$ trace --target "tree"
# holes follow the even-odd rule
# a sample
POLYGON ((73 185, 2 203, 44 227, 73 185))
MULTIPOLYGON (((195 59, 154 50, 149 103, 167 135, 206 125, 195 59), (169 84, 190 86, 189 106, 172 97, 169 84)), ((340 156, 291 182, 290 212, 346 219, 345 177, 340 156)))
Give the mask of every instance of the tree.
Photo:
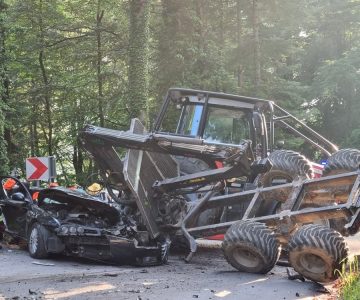
POLYGON ((0 102, 0 163, 0 174, 5 174, 9 171, 8 168, 8 160, 6 143, 4 134, 5 132, 5 109, 9 100, 9 82, 7 72, 6 61, 7 63, 6 54, 6 46, 5 42, 6 36, 5 19, 5 13, 7 6, 3 0, 1 0, 0 3, 0 102))
MULTIPOLYGON (((139 0, 120 1, 114 0, 73 0, 69 1, 19 0, 0 0, 1 7, 0 32, 0 81, 1 95, 0 118, 0 165, 6 173, 6 157, 9 157, 9 167, 23 167, 26 156, 56 155, 61 168, 60 180, 83 182, 95 168, 82 149, 77 137, 80 130, 87 123, 127 130, 130 118, 139 117, 150 123, 167 89, 173 86, 211 90, 273 99, 288 110, 308 122, 332 140, 345 146, 360 147, 358 90, 359 86, 358 62, 360 37, 358 1, 350 0, 265 0, 163 0, 159 1, 139 0)), ((305 147, 298 139, 288 138, 288 144, 302 151, 305 147)))
POLYGON ((130 0, 130 5, 129 46, 128 50, 129 52, 129 64, 128 68, 129 86, 129 90, 128 94, 129 100, 128 104, 129 112, 131 118, 142 115, 140 114, 146 111, 146 115, 142 117, 148 121, 147 98, 148 100, 148 55, 149 33, 149 0, 130 0))

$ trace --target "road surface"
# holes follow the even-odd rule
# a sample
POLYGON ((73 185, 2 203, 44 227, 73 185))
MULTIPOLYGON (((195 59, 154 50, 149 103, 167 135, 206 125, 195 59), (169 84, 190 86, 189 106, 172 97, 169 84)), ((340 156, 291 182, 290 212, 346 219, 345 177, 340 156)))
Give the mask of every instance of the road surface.
MULTIPOLYGON (((109 266, 101 264, 96 264, 65 257, 56 257, 44 260, 33 260, 24 250, 16 250, 2 249, 0 253, 0 299, 132 299, 137 300, 154 299, 223 299, 227 300, 238 299, 265 299, 269 300, 290 299, 331 299, 331 295, 320 292, 321 286, 309 281, 303 282, 297 280, 289 281, 285 267, 276 266, 271 272, 265 275, 249 274, 236 272, 224 259, 220 250, 202 250, 196 254, 190 264, 186 264, 180 254, 172 254, 167 265, 145 268, 109 266)), ((351 254, 360 254, 360 236, 348 238, 351 254)), ((331 284, 326 287, 331 289, 331 284)))

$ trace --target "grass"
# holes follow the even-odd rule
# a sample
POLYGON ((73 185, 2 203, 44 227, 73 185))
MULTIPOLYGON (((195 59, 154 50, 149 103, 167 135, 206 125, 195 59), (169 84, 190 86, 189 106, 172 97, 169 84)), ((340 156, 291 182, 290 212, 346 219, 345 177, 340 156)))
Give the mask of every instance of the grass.
POLYGON ((340 277, 340 299, 345 300, 360 300, 360 279, 359 264, 358 259, 356 256, 353 260, 342 266, 342 271, 338 270, 340 277))

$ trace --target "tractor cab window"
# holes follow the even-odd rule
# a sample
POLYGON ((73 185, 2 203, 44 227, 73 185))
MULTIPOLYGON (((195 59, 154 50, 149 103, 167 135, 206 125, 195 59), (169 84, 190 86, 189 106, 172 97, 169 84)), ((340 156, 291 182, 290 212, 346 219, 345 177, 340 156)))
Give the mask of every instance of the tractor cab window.
POLYGON ((163 120, 161 124, 160 131, 166 133, 173 133, 181 135, 192 136, 197 136, 199 128, 202 113, 203 109, 203 105, 201 104, 185 103, 187 104, 178 104, 170 103, 163 120))
POLYGON ((244 139, 250 139, 250 131, 249 116, 246 112, 239 110, 234 109, 232 110, 215 107, 209 107, 208 113, 205 127, 203 135, 204 139, 210 142, 221 143, 234 144, 238 144, 244 139))
POLYGON ((183 135, 196 136, 198 133, 203 107, 202 105, 188 105, 183 108, 182 116, 178 125, 177 132, 175 132, 183 135))

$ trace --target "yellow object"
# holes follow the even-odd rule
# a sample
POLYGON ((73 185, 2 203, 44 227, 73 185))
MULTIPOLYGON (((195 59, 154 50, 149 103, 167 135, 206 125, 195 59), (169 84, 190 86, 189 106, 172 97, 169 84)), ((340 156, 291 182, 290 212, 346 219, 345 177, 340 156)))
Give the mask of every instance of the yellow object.
POLYGON ((98 194, 102 189, 102 186, 101 185, 97 183, 94 183, 88 187, 86 188, 88 189, 86 189, 89 194, 94 195, 98 194))

